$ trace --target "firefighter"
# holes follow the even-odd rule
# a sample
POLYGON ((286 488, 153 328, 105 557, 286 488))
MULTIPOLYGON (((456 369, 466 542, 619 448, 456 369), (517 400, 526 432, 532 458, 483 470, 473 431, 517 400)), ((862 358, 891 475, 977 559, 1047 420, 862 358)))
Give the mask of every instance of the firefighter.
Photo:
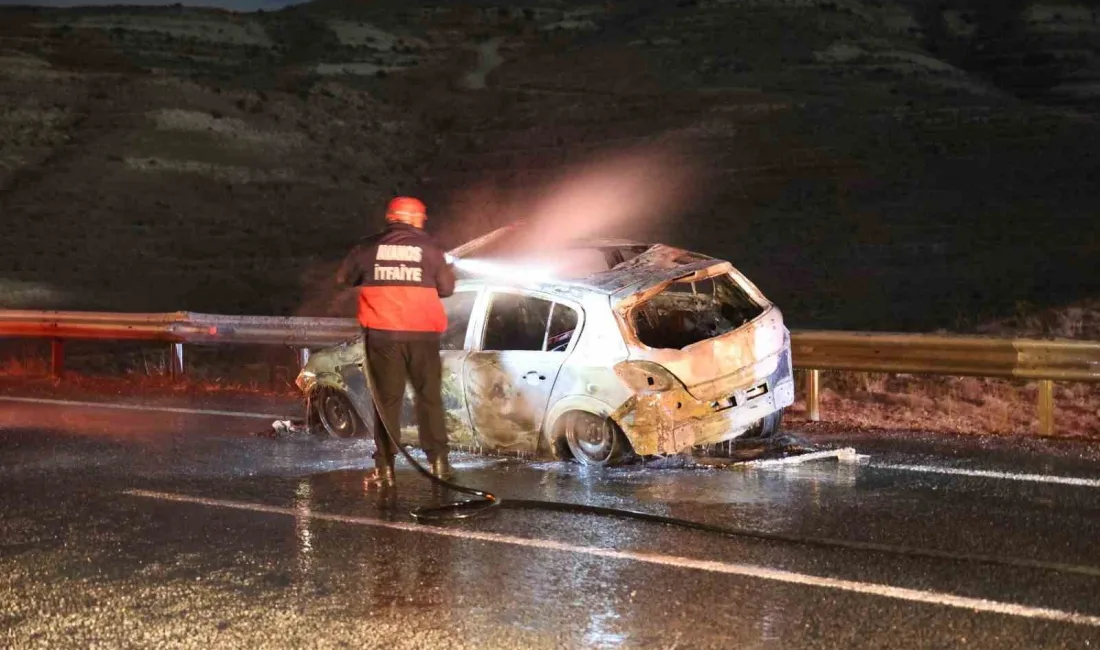
POLYGON ((376 485, 387 487, 394 485, 393 461, 397 450, 383 428, 382 421, 395 438, 400 436, 400 415, 407 378, 414 389, 420 445, 428 457, 433 475, 445 479, 451 475, 441 393, 442 369, 440 355, 440 335, 446 330, 447 320, 441 299, 453 294, 455 283, 454 271, 445 260, 443 251, 423 229, 427 218, 425 204, 412 197, 397 197, 390 201, 386 214, 387 227, 383 231, 365 239, 351 251, 339 270, 337 280, 343 286, 358 287, 358 319, 363 331, 367 365, 375 390, 374 436, 376 441, 375 470, 369 481, 376 485))

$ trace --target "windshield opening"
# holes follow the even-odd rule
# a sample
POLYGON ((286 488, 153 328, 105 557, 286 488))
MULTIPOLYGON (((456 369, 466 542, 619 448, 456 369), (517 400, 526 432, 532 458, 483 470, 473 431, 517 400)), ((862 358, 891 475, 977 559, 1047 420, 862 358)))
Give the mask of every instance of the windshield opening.
POLYGON ((735 330, 763 313, 763 308, 752 300, 729 274, 697 281, 680 281, 672 283, 654 297, 636 306, 632 312, 632 325, 640 342, 651 348, 679 349, 735 330))

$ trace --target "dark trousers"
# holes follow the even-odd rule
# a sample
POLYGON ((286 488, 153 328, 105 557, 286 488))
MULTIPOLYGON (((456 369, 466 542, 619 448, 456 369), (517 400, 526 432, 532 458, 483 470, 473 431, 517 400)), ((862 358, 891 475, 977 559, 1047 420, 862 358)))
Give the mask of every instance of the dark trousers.
POLYGON ((376 459, 383 455, 390 460, 398 452, 382 427, 382 419, 395 439, 400 439, 400 418, 407 379, 414 391, 419 433, 419 443, 430 461, 448 454, 448 442, 445 428, 441 390, 442 367, 438 340, 396 341, 372 338, 369 331, 365 331, 366 352, 377 401, 375 412, 374 435, 377 448, 376 459))

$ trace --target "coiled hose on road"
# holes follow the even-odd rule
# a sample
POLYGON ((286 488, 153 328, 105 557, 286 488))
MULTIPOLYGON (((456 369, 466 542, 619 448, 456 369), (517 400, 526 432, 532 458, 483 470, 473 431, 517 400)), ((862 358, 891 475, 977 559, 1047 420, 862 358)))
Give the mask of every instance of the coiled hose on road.
MULTIPOLYGON (((424 506, 412 509, 409 514, 417 522, 438 524, 486 515, 498 509, 523 509, 594 515, 659 524, 731 537, 852 551, 873 552, 911 558, 942 560, 1031 569, 1100 577, 1100 567, 1086 566, 979 554, 957 553, 932 549, 767 532, 758 530, 720 526, 630 510, 564 502, 520 499, 503 499, 487 491, 460 485, 434 475, 414 458, 386 426, 384 419, 380 417, 375 422, 381 422, 387 437, 414 468, 431 482, 456 492, 472 496, 476 499, 452 502, 437 506, 424 506)), ((379 403, 370 372, 364 372, 374 403, 379 403)))

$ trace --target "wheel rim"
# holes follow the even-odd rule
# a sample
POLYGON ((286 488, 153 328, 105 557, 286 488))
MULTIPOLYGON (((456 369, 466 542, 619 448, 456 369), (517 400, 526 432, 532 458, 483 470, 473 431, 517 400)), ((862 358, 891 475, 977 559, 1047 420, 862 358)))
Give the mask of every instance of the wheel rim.
POLYGON ((326 391, 322 401, 321 414, 324 425, 329 432, 340 437, 349 437, 355 433, 355 426, 354 417, 350 410, 350 406, 339 394, 326 391))
POLYGON ((590 461, 597 464, 607 462, 612 455, 614 442, 612 430, 606 421, 598 420, 594 418, 576 416, 571 419, 570 425, 570 434, 576 449, 590 461))

